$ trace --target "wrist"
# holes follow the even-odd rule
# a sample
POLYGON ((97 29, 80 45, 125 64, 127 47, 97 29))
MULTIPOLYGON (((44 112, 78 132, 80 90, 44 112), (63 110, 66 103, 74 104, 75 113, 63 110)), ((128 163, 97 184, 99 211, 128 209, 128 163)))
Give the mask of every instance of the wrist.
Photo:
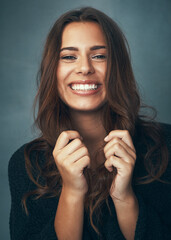
POLYGON ((130 193, 124 195, 124 196, 118 198, 116 197, 112 197, 112 199, 115 205, 133 205, 137 204, 137 200, 136 196, 132 190, 131 192, 128 192, 130 193))
POLYGON ((132 196, 128 197, 125 201, 119 200, 115 200, 115 201, 113 200, 117 214, 119 213, 124 215, 122 216, 125 216, 125 213, 130 214, 131 217, 133 215, 136 219, 138 218, 139 208, 138 201, 135 195, 135 194, 132 196))
POLYGON ((130 195, 127 195, 126 199, 122 200, 117 199, 113 200, 115 208, 118 221, 120 228, 123 234, 126 239, 134 239, 135 231, 139 213, 139 208, 138 201, 134 193, 130 195))
POLYGON ((70 202, 77 203, 81 201, 82 202, 83 202, 85 197, 85 193, 78 191, 76 191, 72 189, 68 188, 64 186, 63 185, 61 193, 61 197, 65 198, 65 200, 70 202))

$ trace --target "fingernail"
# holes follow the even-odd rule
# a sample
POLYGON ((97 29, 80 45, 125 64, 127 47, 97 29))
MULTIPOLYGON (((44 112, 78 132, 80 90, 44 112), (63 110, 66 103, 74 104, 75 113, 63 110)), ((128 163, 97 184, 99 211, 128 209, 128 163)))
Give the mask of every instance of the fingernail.
POLYGON ((104 141, 108 141, 109 140, 109 136, 106 136, 104 139, 104 141))

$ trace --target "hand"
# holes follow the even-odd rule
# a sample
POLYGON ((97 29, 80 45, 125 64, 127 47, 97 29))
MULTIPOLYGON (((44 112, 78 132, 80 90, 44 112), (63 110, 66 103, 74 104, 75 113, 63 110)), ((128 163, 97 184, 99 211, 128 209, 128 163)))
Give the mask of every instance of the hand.
POLYGON ((106 169, 111 172, 116 168, 116 175, 112 183, 110 190, 110 196, 112 197, 113 201, 121 200, 122 201, 126 201, 131 198, 134 194, 132 188, 132 183, 131 185, 133 171, 134 169, 136 158, 136 152, 130 135, 128 131, 124 130, 115 130, 110 132, 108 136, 104 139, 107 143, 105 147, 104 148, 104 153, 106 158, 105 165, 106 169))
POLYGON ((53 151, 53 155, 54 159, 62 178, 63 188, 75 196, 80 194, 83 195, 87 192, 88 188, 86 180, 83 173, 84 168, 90 165, 90 160, 88 151, 84 144, 82 143, 81 138, 78 132, 74 131, 65 131, 60 134, 60 135, 57 140, 55 147, 53 151), (72 140, 71 142, 69 141, 72 140))

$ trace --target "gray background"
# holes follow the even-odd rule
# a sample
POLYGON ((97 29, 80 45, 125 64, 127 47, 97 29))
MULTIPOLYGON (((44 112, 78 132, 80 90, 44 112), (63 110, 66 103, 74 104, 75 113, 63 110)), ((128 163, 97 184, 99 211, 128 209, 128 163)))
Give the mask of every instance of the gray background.
POLYGON ((171 72, 171 48, 170 44, 171 30, 171 0, 114 0, 84 1, 45 0, 0 0, 0 79, 1 83, 0 90, 0 111, 1 115, 0 120, 1 133, 0 148, 0 214, 0 239, 5 240, 9 240, 9 233, 8 226, 10 206, 10 197, 8 185, 7 169, 9 158, 16 149, 24 143, 34 138, 34 134, 31 130, 32 120, 32 104, 36 89, 35 79, 40 62, 42 51, 46 36, 50 28, 58 16, 64 12, 73 8, 87 5, 95 7, 105 12, 115 20, 123 30, 126 35, 131 48, 132 58, 132 62, 135 74, 144 102, 155 107, 158 111, 158 120, 167 123, 171 123, 171 117, 170 108, 171 100, 170 96, 171 84, 170 78, 171 72))

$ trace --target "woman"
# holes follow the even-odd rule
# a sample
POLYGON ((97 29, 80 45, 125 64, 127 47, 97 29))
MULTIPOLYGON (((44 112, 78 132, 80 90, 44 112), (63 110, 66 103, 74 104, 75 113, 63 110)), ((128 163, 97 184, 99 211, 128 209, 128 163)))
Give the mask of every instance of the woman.
POLYGON ((129 58, 125 37, 115 22, 98 10, 91 8, 84 8, 68 12, 60 17, 54 25, 48 36, 40 69, 39 88, 35 101, 39 103, 37 117, 35 122, 40 130, 40 137, 20 148, 12 157, 9 164, 9 178, 12 201, 10 220, 11 239, 102 239, 171 239, 171 220, 170 215, 171 211, 170 200, 171 195, 169 158, 168 154, 171 147, 171 129, 169 125, 163 125, 148 121, 140 115, 140 101, 129 58))

